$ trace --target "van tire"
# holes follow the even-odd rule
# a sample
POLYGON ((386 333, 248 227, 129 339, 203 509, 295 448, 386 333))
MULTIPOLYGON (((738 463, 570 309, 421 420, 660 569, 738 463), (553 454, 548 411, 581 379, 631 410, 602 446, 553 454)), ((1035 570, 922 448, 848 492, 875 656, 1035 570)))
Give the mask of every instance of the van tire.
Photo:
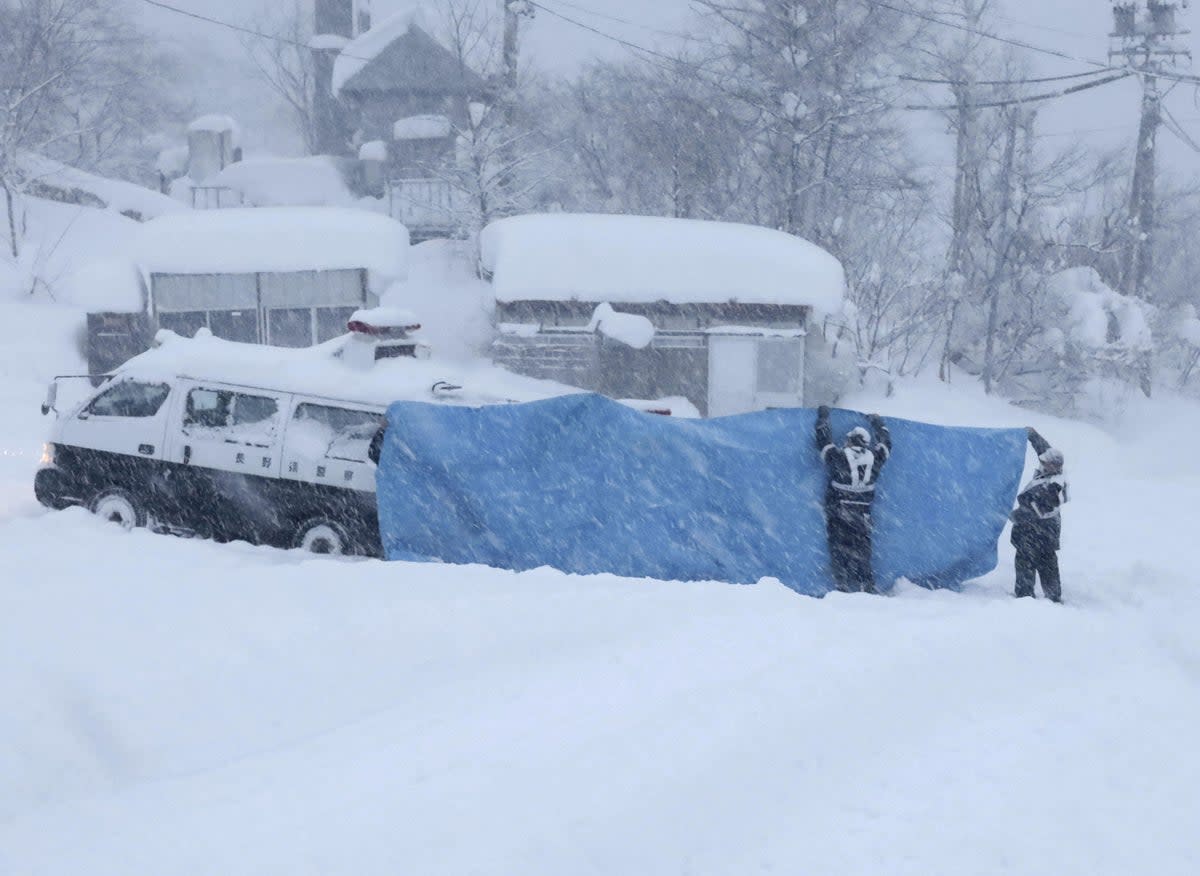
POLYGON ((328 518, 312 518, 301 523, 296 529, 293 537, 292 546, 316 554, 340 556, 354 553, 353 545, 344 527, 328 518))
POLYGON ((116 523, 126 530, 130 530, 136 527, 146 527, 148 520, 148 515, 144 505, 126 490, 119 488, 107 488, 98 492, 88 504, 89 510, 105 521, 116 523))

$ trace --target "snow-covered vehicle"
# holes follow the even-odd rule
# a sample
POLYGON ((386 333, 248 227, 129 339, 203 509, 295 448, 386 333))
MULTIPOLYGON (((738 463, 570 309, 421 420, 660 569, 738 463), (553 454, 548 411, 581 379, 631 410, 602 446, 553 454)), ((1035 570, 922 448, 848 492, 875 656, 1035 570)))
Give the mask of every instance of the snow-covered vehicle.
POLYGON ((350 334, 310 349, 290 349, 232 342, 202 335, 191 340, 161 331, 155 348, 127 362, 78 403, 58 410, 58 380, 52 385, 43 411, 58 415, 34 487, 39 502, 50 507, 82 506, 128 528, 147 525, 159 530, 332 553, 380 554, 375 495, 375 466, 367 453, 389 403, 399 399, 475 404, 542 399, 571 389, 514 375, 485 363, 449 367, 412 355, 420 351, 415 339, 379 331, 359 320, 350 334))

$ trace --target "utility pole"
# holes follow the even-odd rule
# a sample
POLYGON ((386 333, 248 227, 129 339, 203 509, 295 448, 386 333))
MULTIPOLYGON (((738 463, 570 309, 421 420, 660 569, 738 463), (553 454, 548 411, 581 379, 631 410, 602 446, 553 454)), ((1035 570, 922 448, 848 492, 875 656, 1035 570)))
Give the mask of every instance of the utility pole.
MULTIPOLYGON (((951 222, 952 238, 947 268, 954 295, 950 306, 945 339, 939 370, 939 379, 949 382, 953 336, 963 295, 970 282, 972 233, 977 224, 977 156, 976 132, 978 117, 974 56, 977 44, 968 36, 964 38, 956 56, 949 59, 949 78, 955 82, 952 87, 956 108, 952 125, 956 138, 955 174, 951 222)), ((975 0, 962 0, 959 11, 968 32, 977 31, 982 22, 983 5, 975 0)))
POLYGON ((501 139, 498 151, 501 168, 496 180, 500 203, 499 214, 503 215, 513 210, 515 183, 514 179, 517 160, 515 134, 517 119, 517 95, 519 84, 519 39, 521 18, 534 18, 536 7, 528 0, 502 0, 504 11, 504 21, 502 47, 502 65, 499 100, 499 106, 503 127, 499 135, 501 139))
POLYGON ((502 84, 501 107, 505 125, 512 127, 516 119, 516 97, 519 81, 519 39, 520 21, 522 17, 533 18, 537 9, 527 0, 502 0, 504 8, 504 22, 502 52, 502 84))
POLYGON ((1169 2, 1162 0, 1113 0, 1114 29, 1110 36, 1110 60, 1118 57, 1139 74, 1143 88, 1141 114, 1129 203, 1129 238, 1122 267, 1123 292, 1144 299, 1154 265, 1154 250, 1157 216, 1156 179, 1157 136, 1162 117, 1159 77, 1190 60, 1190 53, 1180 40, 1187 32, 1179 22, 1179 11, 1188 6, 1188 0, 1169 2))

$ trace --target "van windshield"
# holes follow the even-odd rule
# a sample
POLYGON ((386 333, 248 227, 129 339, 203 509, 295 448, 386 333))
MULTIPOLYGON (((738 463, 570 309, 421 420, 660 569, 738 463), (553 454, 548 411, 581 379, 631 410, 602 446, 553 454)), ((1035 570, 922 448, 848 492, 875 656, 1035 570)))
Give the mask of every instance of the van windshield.
POLYGON ((170 390, 169 385, 162 383, 146 383, 130 380, 126 380, 115 384, 94 398, 85 409, 85 413, 95 416, 142 418, 154 416, 168 397, 170 390))

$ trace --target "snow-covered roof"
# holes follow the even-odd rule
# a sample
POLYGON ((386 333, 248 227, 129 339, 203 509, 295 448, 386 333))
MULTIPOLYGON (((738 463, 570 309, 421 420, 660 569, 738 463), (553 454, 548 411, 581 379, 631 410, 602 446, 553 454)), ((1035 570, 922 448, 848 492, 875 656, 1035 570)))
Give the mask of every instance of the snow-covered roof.
POLYGON ((161 174, 168 177, 177 177, 186 172, 190 152, 186 146, 173 146, 165 148, 159 152, 155 166, 157 171, 161 174))
POLYGON ((452 130, 451 121, 445 115, 431 114, 425 114, 403 118, 396 121, 393 126, 393 140, 400 140, 439 139, 448 137, 452 130))
POLYGON ((311 206, 352 206, 356 200, 335 160, 326 155, 300 158, 251 158, 230 164, 214 176, 205 181, 206 186, 223 186, 239 192, 245 206, 268 207, 311 206))
POLYGON ((137 260, 145 272, 186 274, 274 272, 367 268, 382 281, 404 279, 408 246, 408 229, 389 217, 357 209, 280 207, 202 210, 164 216, 143 225, 135 246, 137 260))
POLYGON ((297 349, 233 342, 202 334, 195 338, 185 338, 168 331, 159 331, 158 346, 131 359, 118 370, 119 374, 164 379, 180 376, 385 406, 396 400, 444 400, 459 404, 477 405, 497 402, 538 400, 579 390, 565 385, 516 375, 481 359, 468 363, 429 359, 397 358, 381 360, 365 371, 349 365, 335 355, 347 344, 360 342, 347 335, 314 347, 297 349), (440 381, 462 387, 462 391, 448 396, 432 393, 432 386, 440 381))
POLYGON ((200 132, 229 133, 235 146, 239 143, 241 138, 240 126, 233 118, 227 115, 214 113, 201 116, 193 120, 187 127, 188 132, 200 132))
POLYGON ((336 96, 345 84, 374 60, 395 41, 406 34, 414 24, 420 25, 423 20, 421 8, 413 3, 382 20, 346 44, 335 61, 332 76, 332 91, 336 96))
POLYGON ((388 151, 386 142, 379 140, 372 140, 362 144, 359 149, 359 159, 363 161, 367 161, 386 162, 388 155, 388 151))
POLYGON ((327 33, 314 35, 309 41, 308 45, 310 49, 317 51, 343 50, 350 42, 350 38, 337 34, 327 33))
POLYGON ((455 54, 426 31, 419 6, 411 2, 395 14, 383 20, 345 46, 334 62, 331 85, 334 95, 340 95, 343 91, 355 93, 423 92, 444 95, 482 96, 487 90, 487 84, 476 72, 464 66, 455 54))
POLYGON ((491 273, 496 301, 538 300, 625 303, 651 303, 662 299, 674 303, 737 303, 807 305, 827 313, 841 306, 846 284, 841 263, 822 248, 790 234, 762 227, 719 222, 619 215, 541 214, 503 219, 484 228, 481 240, 483 269, 491 273))
POLYGON ((107 178, 78 169, 42 155, 24 151, 20 157, 20 164, 33 186, 67 193, 76 190, 92 201, 91 205, 128 215, 139 220, 150 219, 164 214, 188 210, 185 205, 154 190, 129 182, 107 178))
POLYGON ((137 265, 128 258, 113 257, 87 263, 65 278, 60 289, 61 297, 69 304, 90 312, 129 313, 140 313, 146 309, 146 295, 144 279, 137 265))

